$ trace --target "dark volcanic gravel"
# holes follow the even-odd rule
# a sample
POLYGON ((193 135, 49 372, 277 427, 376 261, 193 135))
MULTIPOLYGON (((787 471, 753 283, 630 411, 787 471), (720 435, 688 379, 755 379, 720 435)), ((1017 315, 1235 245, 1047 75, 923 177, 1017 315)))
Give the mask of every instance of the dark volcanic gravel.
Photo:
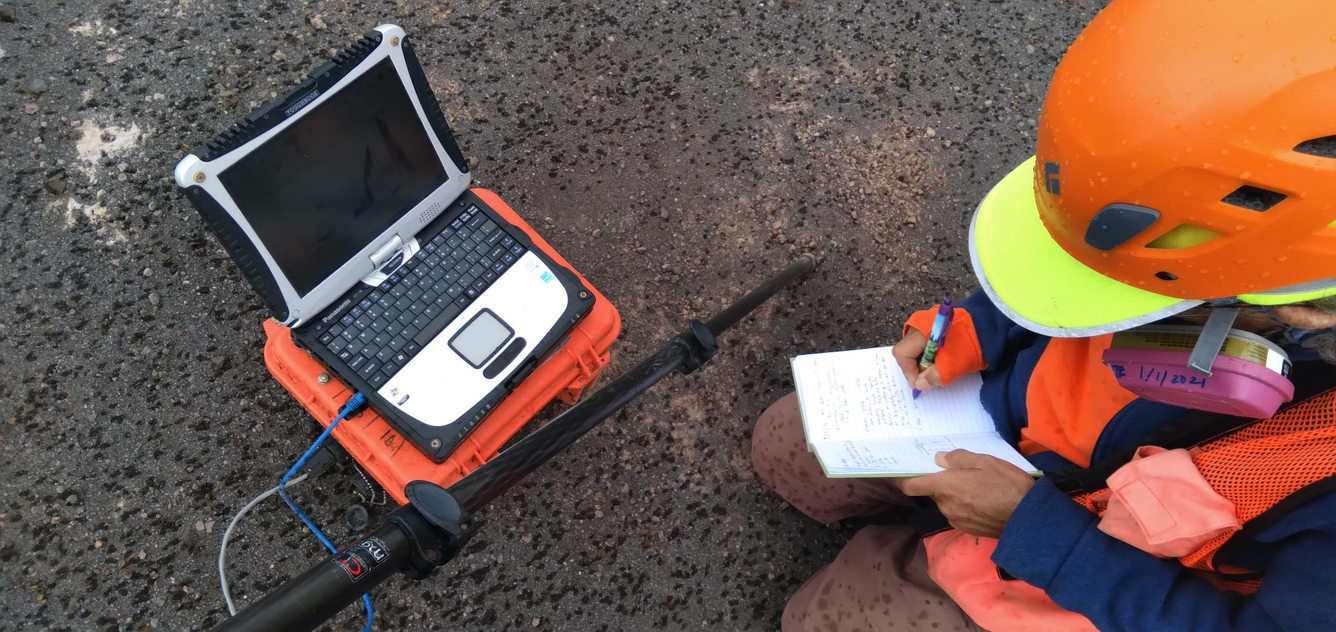
MULTIPOLYGON (((695 2, 525 3, 416 0, 6 0, 0 8, 0 267, 0 629, 187 629, 213 626, 225 616, 213 566, 219 537, 233 511, 279 478, 318 428, 267 374, 261 358, 263 308, 170 178, 182 153, 296 82, 302 74, 379 22, 398 22, 410 33, 482 186, 498 191, 617 305, 627 323, 610 372, 625 369, 692 317, 709 313, 801 252, 822 252, 820 272, 740 326, 712 365, 694 376, 672 377, 482 514, 482 532, 458 561, 427 582, 392 581, 374 593, 380 629, 774 629, 787 595, 837 551, 848 532, 816 526, 764 489, 749 470, 751 424, 765 405, 789 389, 787 355, 890 343, 908 311, 974 287, 963 240, 972 208, 994 179, 1030 154, 1040 101, 1059 54, 1101 2, 695 2)), ((323 557, 318 545, 276 501, 268 501, 245 522, 231 560, 237 595, 246 602, 323 557)), ((347 466, 300 488, 296 495, 338 541, 354 536, 340 519, 356 495, 347 466)), ((360 630, 361 607, 349 607, 329 627, 360 630)))

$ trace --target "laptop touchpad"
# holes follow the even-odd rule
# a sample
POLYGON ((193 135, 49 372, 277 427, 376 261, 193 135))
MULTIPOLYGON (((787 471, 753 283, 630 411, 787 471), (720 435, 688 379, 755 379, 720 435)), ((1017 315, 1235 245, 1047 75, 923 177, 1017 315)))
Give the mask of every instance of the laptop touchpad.
POLYGON ((481 368, 514 334, 514 330, 489 309, 483 309, 474 316, 472 320, 450 339, 449 344, 452 349, 474 368, 481 368))

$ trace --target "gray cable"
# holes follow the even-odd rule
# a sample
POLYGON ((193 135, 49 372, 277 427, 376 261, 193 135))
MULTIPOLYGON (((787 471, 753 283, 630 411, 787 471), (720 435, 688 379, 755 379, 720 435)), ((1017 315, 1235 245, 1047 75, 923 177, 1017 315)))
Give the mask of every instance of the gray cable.
MULTIPOLYGON (((225 566, 226 551, 229 539, 241 518, 260 502, 278 493, 280 486, 276 486, 257 496, 239 510, 232 519, 222 536, 217 564, 221 589, 230 615, 235 615, 237 610, 230 594, 229 585, 226 575, 225 566)), ((309 474, 303 474, 290 480, 287 484, 289 488, 305 480, 309 474)))

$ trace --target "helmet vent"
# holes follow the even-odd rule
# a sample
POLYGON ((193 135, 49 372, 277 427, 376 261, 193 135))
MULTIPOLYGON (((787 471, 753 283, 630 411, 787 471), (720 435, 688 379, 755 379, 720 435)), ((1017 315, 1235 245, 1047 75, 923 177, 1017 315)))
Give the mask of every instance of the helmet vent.
POLYGON ((1146 244, 1147 248, 1168 250, 1188 248, 1204 243, 1220 236, 1218 233, 1209 229, 1185 223, 1179 225, 1146 244))
POLYGON ((1179 278, 1175 275, 1166 271, 1157 272, 1155 276, 1160 279, 1166 281, 1173 281, 1179 278))
POLYGON ((1294 148, 1295 152, 1327 158, 1336 158, 1336 135, 1332 135, 1324 137, 1313 139, 1301 143, 1294 148))
POLYGON ((1221 201, 1227 204, 1258 212, 1265 212, 1287 198, 1285 194, 1280 193, 1247 185, 1243 185, 1225 197, 1221 201))

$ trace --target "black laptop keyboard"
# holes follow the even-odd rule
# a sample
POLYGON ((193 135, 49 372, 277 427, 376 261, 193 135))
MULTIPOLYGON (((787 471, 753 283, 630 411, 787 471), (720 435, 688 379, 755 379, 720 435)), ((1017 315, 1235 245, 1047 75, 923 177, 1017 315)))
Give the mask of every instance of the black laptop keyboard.
POLYGON ((388 381, 527 251, 475 205, 471 206, 359 303, 347 309, 318 341, 377 389, 388 381))

